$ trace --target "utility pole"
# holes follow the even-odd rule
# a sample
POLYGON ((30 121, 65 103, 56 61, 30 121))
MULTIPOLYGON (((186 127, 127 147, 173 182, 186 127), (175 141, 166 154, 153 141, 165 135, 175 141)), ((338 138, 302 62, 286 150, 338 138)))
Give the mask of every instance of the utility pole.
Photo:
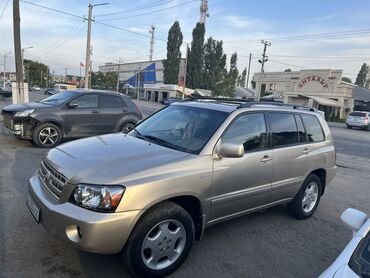
POLYGON ((68 76, 68 68, 65 68, 65 82, 68 83, 67 74, 68 76))
POLYGON ((95 5, 89 4, 88 9, 88 20, 87 39, 86 55, 85 80, 85 89, 89 89, 90 81, 90 68, 91 62, 90 64, 91 52, 91 33, 92 17, 92 13, 93 7, 97 6, 106 5, 110 3, 102 3, 100 4, 93 4, 95 5))
POLYGON ((22 54, 21 46, 20 25, 20 19, 19 0, 13 0, 13 23, 14 41, 15 63, 16 69, 17 99, 19 103, 23 103, 25 98, 24 95, 23 71, 22 54))
POLYGON ((152 25, 150 30, 149 31, 150 35, 151 33, 150 48, 149 61, 152 61, 153 60, 154 44, 154 37, 155 27, 156 26, 152 25))
POLYGON ((259 60, 260 64, 261 62, 261 71, 260 75, 259 88, 257 92, 257 100, 259 103, 261 98, 262 92, 262 77, 264 73, 264 63, 268 61, 268 56, 266 56, 266 52, 267 46, 271 46, 271 43, 267 41, 263 40, 261 40, 261 42, 264 46, 262 57, 262 60, 259 60))
POLYGON ((188 58, 188 54, 189 46, 187 42, 186 47, 186 51, 185 64, 184 77, 183 86, 183 90, 182 99, 186 98, 185 97, 186 80, 187 76, 187 68, 188 58))
POLYGON ((205 24, 207 16, 208 17, 209 17, 208 8, 208 0, 201 0, 200 11, 200 18, 199 22, 205 24))
POLYGON ((6 53, 8 54, 3 55, 4 63, 4 74, 3 87, 5 90, 6 75, 6 57, 10 55, 12 53, 10 52, 6 53))
POLYGON ((118 93, 119 89, 119 75, 121 62, 121 58, 119 58, 118 66, 117 77, 117 81, 116 90, 118 93))
POLYGON ((252 54, 251 53, 249 54, 249 58, 248 67, 247 76, 244 86, 246 88, 248 88, 249 84, 250 69, 251 63, 252 54))

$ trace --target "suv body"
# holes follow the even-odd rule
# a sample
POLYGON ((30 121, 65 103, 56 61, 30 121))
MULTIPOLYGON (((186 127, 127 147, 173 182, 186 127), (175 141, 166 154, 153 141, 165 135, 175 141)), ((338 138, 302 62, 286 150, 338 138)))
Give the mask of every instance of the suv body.
POLYGON ((113 92, 93 90, 76 90, 74 91, 65 91, 51 96, 38 102, 33 103, 9 105, 3 108, 2 112, 4 119, 4 127, 6 131, 22 139, 33 140, 39 147, 53 147, 57 145, 62 138, 78 138, 120 131, 124 131, 128 132, 142 117, 141 113, 136 105, 125 95, 113 92))
POLYGON ((298 218, 307 218, 313 214, 327 184, 336 176, 335 151, 330 131, 323 117, 319 113, 297 107, 287 107, 266 104, 208 100, 178 102, 161 110, 143 121, 128 134, 113 134, 83 139, 64 144, 49 151, 43 159, 39 172, 29 180, 27 202, 33 215, 53 234, 86 251, 109 254, 123 251, 126 264, 131 271, 140 275, 154 277, 170 274, 185 260, 194 239, 200 239, 205 227, 236 217, 279 204, 288 203, 289 211, 298 218))
POLYGON ((348 129, 350 129, 353 127, 361 128, 365 130, 369 130, 370 128, 370 112, 362 111, 353 111, 355 112, 351 112, 347 118, 346 123, 348 129))

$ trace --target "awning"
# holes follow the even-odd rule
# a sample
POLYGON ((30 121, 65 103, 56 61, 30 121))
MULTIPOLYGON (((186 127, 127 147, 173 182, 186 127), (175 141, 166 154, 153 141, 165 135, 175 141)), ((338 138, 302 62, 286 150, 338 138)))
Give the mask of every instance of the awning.
POLYGON ((317 102, 318 103, 325 106, 336 107, 344 107, 344 105, 343 105, 337 101, 333 100, 329 98, 320 97, 316 96, 305 96, 304 94, 304 97, 310 98, 317 102))

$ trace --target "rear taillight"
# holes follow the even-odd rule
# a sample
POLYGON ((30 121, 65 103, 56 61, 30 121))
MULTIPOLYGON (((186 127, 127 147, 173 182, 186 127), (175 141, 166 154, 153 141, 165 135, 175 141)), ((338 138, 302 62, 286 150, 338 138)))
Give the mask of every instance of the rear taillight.
POLYGON ((369 120, 368 115, 366 115, 364 121, 365 124, 367 124, 369 120))
POLYGON ((140 108, 138 108, 140 107, 136 105, 137 112, 141 114, 142 116, 142 112, 140 108))

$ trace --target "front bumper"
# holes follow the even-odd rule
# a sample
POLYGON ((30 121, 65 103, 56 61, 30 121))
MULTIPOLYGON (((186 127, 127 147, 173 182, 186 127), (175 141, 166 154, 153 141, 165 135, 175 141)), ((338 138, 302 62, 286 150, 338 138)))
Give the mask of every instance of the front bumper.
POLYGON ((25 117, 27 118, 21 118, 13 117, 8 115, 4 115, 3 131, 8 134, 11 134, 23 139, 31 139, 32 137, 32 130, 36 122, 36 121, 31 118, 25 117))
POLYGON ((37 175, 35 175, 29 180, 28 189, 29 193, 34 201, 40 207, 40 223, 53 235, 72 244, 78 248, 90 252, 104 254, 112 254, 120 252, 128 238, 131 231, 140 215, 140 210, 115 213, 101 213, 88 210, 77 206, 68 202, 64 203, 60 203, 49 194, 37 175))

